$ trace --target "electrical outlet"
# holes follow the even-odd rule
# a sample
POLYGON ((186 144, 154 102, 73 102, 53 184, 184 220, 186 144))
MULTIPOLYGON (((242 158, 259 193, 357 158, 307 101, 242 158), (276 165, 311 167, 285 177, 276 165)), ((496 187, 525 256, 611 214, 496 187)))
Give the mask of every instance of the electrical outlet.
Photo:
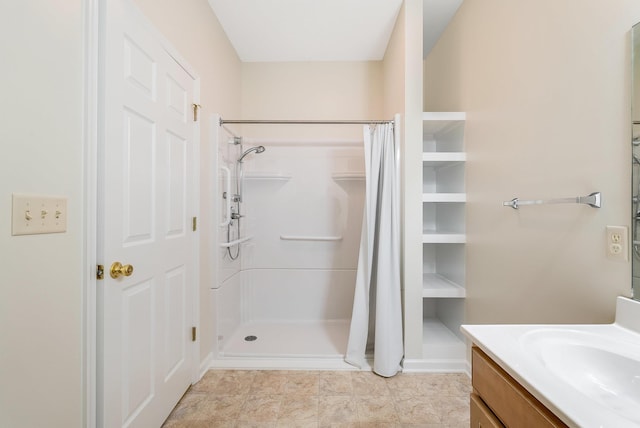
POLYGON ((625 226, 606 226, 607 243, 606 241, 607 249, 607 258, 619 261, 628 261, 628 228, 625 226))
POLYGON ((67 223, 67 199, 63 197, 58 197, 35 195, 12 194, 12 235, 25 235, 36 234, 59 233, 66 231, 67 223))

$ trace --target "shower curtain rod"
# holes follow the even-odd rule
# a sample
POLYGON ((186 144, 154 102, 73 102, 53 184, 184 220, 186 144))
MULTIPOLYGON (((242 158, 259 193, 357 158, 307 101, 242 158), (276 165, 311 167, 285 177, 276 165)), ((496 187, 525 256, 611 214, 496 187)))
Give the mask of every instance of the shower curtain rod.
POLYGON ((394 120, 229 120, 220 118, 220 126, 227 124, 275 124, 279 125, 288 124, 299 124, 322 125, 334 125, 369 124, 379 124, 394 123, 394 120))

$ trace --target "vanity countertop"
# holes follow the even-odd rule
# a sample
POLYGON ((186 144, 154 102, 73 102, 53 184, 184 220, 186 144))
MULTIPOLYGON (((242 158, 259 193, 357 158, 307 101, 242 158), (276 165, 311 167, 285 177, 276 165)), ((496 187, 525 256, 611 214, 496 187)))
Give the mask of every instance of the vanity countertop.
POLYGON ((616 302, 616 320, 613 324, 597 325, 463 325, 461 329, 472 341, 533 395, 570 427, 582 427, 623 428, 640 427, 640 302, 619 296, 616 302))

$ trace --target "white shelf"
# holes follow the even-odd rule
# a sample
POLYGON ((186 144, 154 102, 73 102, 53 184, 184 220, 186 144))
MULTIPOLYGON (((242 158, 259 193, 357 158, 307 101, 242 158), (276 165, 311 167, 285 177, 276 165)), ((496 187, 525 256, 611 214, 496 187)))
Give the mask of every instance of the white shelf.
POLYGON ((462 121, 466 120, 466 112, 423 112, 422 117, 423 121, 462 121))
POLYGON ((423 193, 422 198, 422 202, 428 202, 457 203, 462 203, 466 202, 466 193, 423 193))
POLYGON ((363 172, 337 172, 332 174, 332 176, 333 180, 338 181, 364 181, 365 179, 365 173, 363 172))
POLYGON ((439 113, 433 112, 423 112, 423 135, 432 135, 444 132, 446 132, 465 120, 466 116, 465 112, 443 112, 439 113))
POLYGON ((423 298, 463 298, 466 296, 466 292, 465 288, 438 274, 430 273, 425 273, 423 276, 423 290, 422 294, 423 298))
POLYGON ((422 240, 423 243, 466 243, 466 235, 463 233, 449 233, 442 231, 428 230, 424 230, 422 240))
POLYGON ((464 300, 466 296, 464 266, 464 247, 460 245, 437 245, 442 244, 466 244, 464 203, 468 202, 465 190, 465 163, 468 157, 464 151, 464 132, 466 116, 465 112, 424 112, 423 117, 422 164, 422 210, 423 232, 422 239, 423 247, 422 307, 423 313, 422 358, 404 362, 409 371, 468 371, 466 343, 455 331, 463 321, 464 300))
POLYGON ((423 359, 430 360, 441 360, 445 359, 454 360, 464 360, 466 357, 466 346, 464 342, 437 319, 431 318, 423 319, 423 359))
POLYGON ((460 152, 423 152, 422 158, 423 166, 434 167, 445 167, 465 162, 466 160, 466 153, 460 152))
POLYGON ((291 179, 292 177, 291 175, 286 173, 280 172, 247 172, 244 176, 245 179, 250 180, 278 180, 285 181, 291 179))

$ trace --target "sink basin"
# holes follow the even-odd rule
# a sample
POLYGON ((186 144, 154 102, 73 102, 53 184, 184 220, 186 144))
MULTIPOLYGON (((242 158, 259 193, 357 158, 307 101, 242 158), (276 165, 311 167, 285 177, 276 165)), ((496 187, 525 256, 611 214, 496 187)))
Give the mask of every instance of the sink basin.
POLYGON ((582 394, 630 421, 640 424, 640 343, 630 341, 595 333, 566 328, 545 328, 528 331, 520 339, 520 344, 526 354, 559 380, 569 385, 582 394))

